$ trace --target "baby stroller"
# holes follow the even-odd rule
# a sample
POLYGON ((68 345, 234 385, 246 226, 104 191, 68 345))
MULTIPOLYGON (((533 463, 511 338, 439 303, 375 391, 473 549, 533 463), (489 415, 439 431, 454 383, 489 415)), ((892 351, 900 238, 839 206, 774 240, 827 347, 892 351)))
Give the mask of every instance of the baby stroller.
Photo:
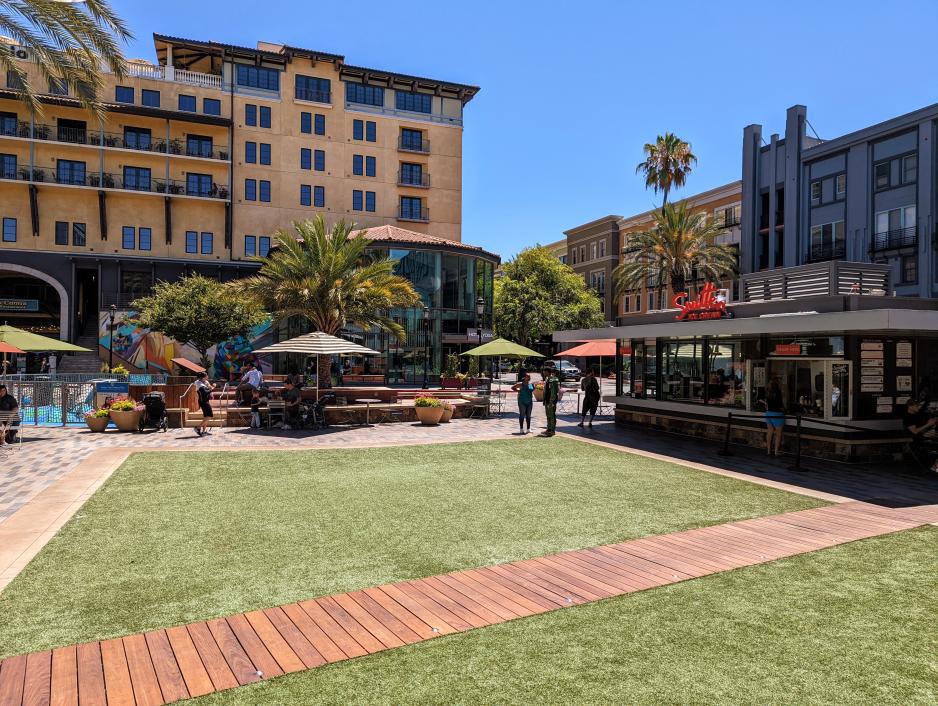
POLYGON ((145 409, 140 421, 139 426, 140 432, 149 427, 160 430, 164 432, 168 430, 168 423, 164 393, 159 391, 155 391, 144 394, 142 401, 145 409))
POLYGON ((325 405, 323 401, 315 402, 311 400, 304 400, 300 409, 300 417, 302 428, 322 429, 327 426, 324 410, 325 405))

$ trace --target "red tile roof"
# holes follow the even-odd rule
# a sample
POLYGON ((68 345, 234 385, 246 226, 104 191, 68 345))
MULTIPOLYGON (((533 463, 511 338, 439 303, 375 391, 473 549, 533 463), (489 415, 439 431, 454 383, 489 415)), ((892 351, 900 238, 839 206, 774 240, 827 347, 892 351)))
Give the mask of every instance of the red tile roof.
POLYGON ((363 231, 368 239, 376 243, 407 244, 431 246, 450 249, 465 250, 489 256, 501 260, 498 256, 485 250, 478 246, 471 245, 423 233, 416 232, 389 225, 376 226, 363 231))

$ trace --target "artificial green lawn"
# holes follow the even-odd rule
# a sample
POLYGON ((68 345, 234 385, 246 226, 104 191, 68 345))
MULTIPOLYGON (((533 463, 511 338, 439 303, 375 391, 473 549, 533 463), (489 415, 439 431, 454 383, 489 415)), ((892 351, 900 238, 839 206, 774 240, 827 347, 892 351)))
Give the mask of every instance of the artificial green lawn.
POLYGON ((824 504, 798 495, 566 439, 553 438, 337 451, 156 453, 133 455, 0 595, 0 656, 174 625, 384 583, 745 518, 802 509, 824 504))
POLYGON ((938 529, 928 528, 872 539, 775 562, 446 637, 217 694, 188 702, 199 706, 347 704, 893 704, 938 704, 938 529))

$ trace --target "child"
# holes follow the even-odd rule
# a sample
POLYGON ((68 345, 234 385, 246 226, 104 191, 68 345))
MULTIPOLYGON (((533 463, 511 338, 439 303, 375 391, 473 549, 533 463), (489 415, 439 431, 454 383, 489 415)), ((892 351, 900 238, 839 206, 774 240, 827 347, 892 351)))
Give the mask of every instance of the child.
POLYGON ((261 428, 261 419, 260 408, 267 405, 268 400, 263 394, 261 390, 253 390, 250 405, 251 415, 250 428, 261 428))

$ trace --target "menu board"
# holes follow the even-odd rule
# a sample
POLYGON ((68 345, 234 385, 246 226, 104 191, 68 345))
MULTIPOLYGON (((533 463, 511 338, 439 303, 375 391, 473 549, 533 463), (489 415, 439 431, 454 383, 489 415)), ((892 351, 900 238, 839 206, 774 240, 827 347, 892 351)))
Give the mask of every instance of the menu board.
POLYGON ((913 361, 914 357, 913 342, 908 339, 880 339, 866 338, 859 341, 859 370, 856 380, 859 385, 858 404, 857 410, 860 417, 883 416, 893 416, 899 413, 913 391, 914 381, 913 361))

